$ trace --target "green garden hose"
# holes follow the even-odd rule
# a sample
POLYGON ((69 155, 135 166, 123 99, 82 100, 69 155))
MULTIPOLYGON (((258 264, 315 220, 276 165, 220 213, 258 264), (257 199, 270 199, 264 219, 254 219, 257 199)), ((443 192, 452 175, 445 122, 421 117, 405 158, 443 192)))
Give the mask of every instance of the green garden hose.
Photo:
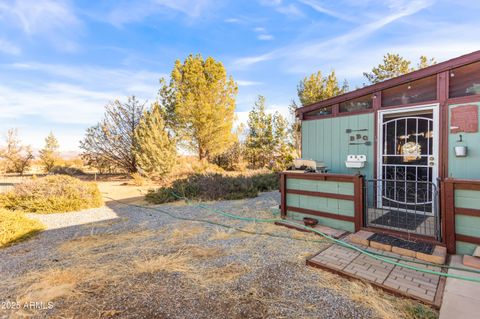
MULTIPOLYGON (((470 277, 439 272, 420 268, 397 262, 380 254, 377 254, 360 248, 356 246, 330 236, 313 228, 294 222, 283 219, 259 219, 239 216, 234 214, 227 213, 220 210, 213 209, 204 204, 196 204, 196 206, 230 218, 239 220, 264 223, 270 223, 280 221, 283 223, 302 228, 316 233, 329 240, 378 260, 404 268, 440 276, 480 283, 480 278, 470 277)), ((281 238, 292 239, 310 242, 322 242, 324 241, 308 240, 304 240, 287 236, 275 235, 275 234, 251 232, 235 227, 207 220, 176 216, 165 210, 159 208, 125 203, 121 201, 106 197, 109 199, 127 206, 137 207, 156 211, 167 215, 175 219, 197 222, 201 222, 232 229, 242 232, 259 235, 264 235, 272 237, 281 238)), ((455 267, 429 264, 433 266, 443 268, 453 268, 455 267)), ((456 269, 478 273, 477 272, 455 266, 456 269)), ((175 197, 182 198, 188 202, 190 201, 186 198, 173 194, 175 197)))
MULTIPOLYGON (((227 217, 245 221, 266 222, 273 222, 280 221, 285 224, 288 224, 308 230, 318 234, 331 241, 345 247, 359 252, 375 259, 404 268, 440 276, 447 277, 480 283, 480 278, 470 277, 439 272, 431 270, 418 268, 413 266, 401 263, 379 254, 375 254, 339 239, 336 239, 316 229, 291 221, 283 219, 259 219, 239 216, 214 209, 202 204, 196 204, 196 206, 209 210, 227 217)), ((172 192, 173 196, 188 202, 188 198, 180 196, 172 192)), ((436 267, 440 267, 437 264, 436 267)))

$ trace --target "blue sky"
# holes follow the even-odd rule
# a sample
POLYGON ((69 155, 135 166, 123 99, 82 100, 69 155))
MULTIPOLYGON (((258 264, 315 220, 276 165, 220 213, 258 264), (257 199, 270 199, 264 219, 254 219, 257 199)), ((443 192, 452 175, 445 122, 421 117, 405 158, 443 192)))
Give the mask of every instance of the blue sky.
POLYGON ((296 86, 303 77, 318 70, 325 72, 335 70, 340 80, 347 79, 352 89, 363 84, 362 73, 380 62, 386 52, 396 52, 415 61, 423 54, 441 61, 480 49, 480 1, 416 0, 412 1, 394 0, 375 1, 369 0, 269 0, 250 1, 206 0, 144 0, 140 1, 114 0, 0 0, 0 130, 3 135, 9 127, 17 127, 24 141, 37 149, 43 145, 45 136, 52 130, 57 136, 63 151, 76 150, 86 128, 96 123, 102 117, 104 105, 110 100, 121 99, 133 94, 143 99, 154 100, 159 87, 158 80, 170 72, 176 58, 183 60, 189 53, 199 53, 219 59, 238 83, 237 113, 239 121, 244 121, 258 94, 266 96, 269 111, 278 110, 286 115, 288 104, 296 95, 296 86))

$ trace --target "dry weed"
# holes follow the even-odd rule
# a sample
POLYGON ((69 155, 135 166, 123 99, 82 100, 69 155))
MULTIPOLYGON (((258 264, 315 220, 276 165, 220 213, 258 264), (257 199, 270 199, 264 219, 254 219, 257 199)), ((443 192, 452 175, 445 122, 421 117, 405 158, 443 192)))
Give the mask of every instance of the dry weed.
POLYGON ((75 293, 75 288, 79 282, 81 277, 89 274, 85 269, 74 268, 76 269, 52 269, 41 272, 31 273, 26 276, 26 280, 31 283, 22 295, 20 295, 17 301, 22 304, 26 302, 37 301, 48 302, 60 297, 71 295, 75 293))
POLYGON ((250 234, 232 229, 228 229, 224 230, 219 228, 214 229, 214 234, 209 237, 209 240, 226 240, 234 238, 246 237, 251 236, 250 234))
POLYGON ((182 224, 176 225, 175 229, 168 234, 168 238, 166 239, 166 243, 169 244, 177 245, 181 243, 183 243, 187 240, 193 238, 197 236, 205 231, 205 228, 202 226, 191 226, 190 224, 184 223, 182 224))
MULTIPOLYGON (((73 239, 60 244, 58 248, 60 252, 67 253, 73 253, 79 256, 85 255, 86 256, 90 255, 92 251, 102 247, 111 246, 117 249, 121 247, 124 249, 134 246, 138 240, 144 240, 145 238, 154 236, 155 232, 148 230, 144 230, 128 232, 117 234, 112 233, 102 234, 94 234, 92 229, 91 235, 84 236, 73 239)), ((108 251, 104 252, 108 254, 108 251)), ((98 252, 94 253, 98 255, 98 252)))
POLYGON ((225 255, 223 249, 216 247, 205 247, 194 245, 190 246, 186 246, 184 249, 194 258, 212 258, 221 256, 225 255))
POLYGON ((138 260, 134 262, 137 272, 142 273, 151 273, 164 271, 165 272, 174 272, 189 273, 193 272, 194 268, 192 264, 193 258, 186 250, 181 250, 174 253, 160 256, 152 258, 146 258, 142 260, 138 260))
POLYGON ((236 263, 231 263, 221 267, 208 269, 203 271, 199 273, 195 277, 201 285, 206 286, 213 284, 217 284, 230 282, 245 274, 250 271, 250 267, 236 263))

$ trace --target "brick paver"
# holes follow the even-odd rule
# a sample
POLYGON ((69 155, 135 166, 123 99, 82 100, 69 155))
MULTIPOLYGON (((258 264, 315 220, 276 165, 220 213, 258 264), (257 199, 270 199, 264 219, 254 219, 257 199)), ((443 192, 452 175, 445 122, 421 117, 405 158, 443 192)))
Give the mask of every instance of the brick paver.
MULTIPOLYGON (((430 302, 434 302, 440 280, 440 276, 421 272, 391 264, 371 257, 340 245, 334 244, 309 260, 327 267, 342 271, 347 274, 357 277, 388 288, 396 290, 410 296, 420 298, 430 302)), ((421 268, 438 271, 442 270, 438 267, 433 267, 396 259, 399 255, 389 252, 388 256, 394 259, 394 261, 421 268)), ((400 256, 404 259, 406 257, 400 256)))

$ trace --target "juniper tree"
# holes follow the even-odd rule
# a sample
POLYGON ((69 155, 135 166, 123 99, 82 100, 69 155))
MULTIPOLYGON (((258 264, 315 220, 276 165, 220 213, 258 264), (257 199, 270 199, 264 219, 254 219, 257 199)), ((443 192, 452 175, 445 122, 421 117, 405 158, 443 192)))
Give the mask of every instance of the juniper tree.
POLYGON ((43 149, 39 151, 40 156, 39 157, 40 161, 44 168, 45 172, 51 172, 55 165, 58 161, 60 156, 58 152, 59 146, 58 141, 52 131, 45 139, 45 145, 43 149))
POLYGON ((136 144, 134 148, 134 154, 136 158, 137 164, 148 177, 160 177, 170 172, 176 157, 176 149, 175 144, 168 134, 166 129, 162 111, 158 103, 155 103, 150 110, 145 112, 144 116, 135 130, 135 138, 136 144))
POLYGON ((228 77, 223 64, 210 57, 203 59, 201 55, 189 55, 183 63, 177 60, 171 73, 170 81, 168 85, 164 79, 161 85, 160 95, 166 115, 166 121, 170 131, 175 132, 181 144, 197 154, 200 159, 211 159, 216 155, 221 153, 229 147, 234 140, 232 130, 235 106, 235 99, 238 89, 232 77, 228 77))
POLYGON ((130 173, 137 172, 137 166, 136 157, 133 152, 136 145, 134 133, 143 115, 145 103, 138 101, 134 96, 128 97, 127 102, 123 103, 117 100, 111 102, 105 106, 105 112, 103 120, 96 125, 88 128, 84 140, 80 142, 80 147, 83 151, 82 156, 88 164, 95 167, 99 166, 103 166, 107 163, 119 170, 130 173))

